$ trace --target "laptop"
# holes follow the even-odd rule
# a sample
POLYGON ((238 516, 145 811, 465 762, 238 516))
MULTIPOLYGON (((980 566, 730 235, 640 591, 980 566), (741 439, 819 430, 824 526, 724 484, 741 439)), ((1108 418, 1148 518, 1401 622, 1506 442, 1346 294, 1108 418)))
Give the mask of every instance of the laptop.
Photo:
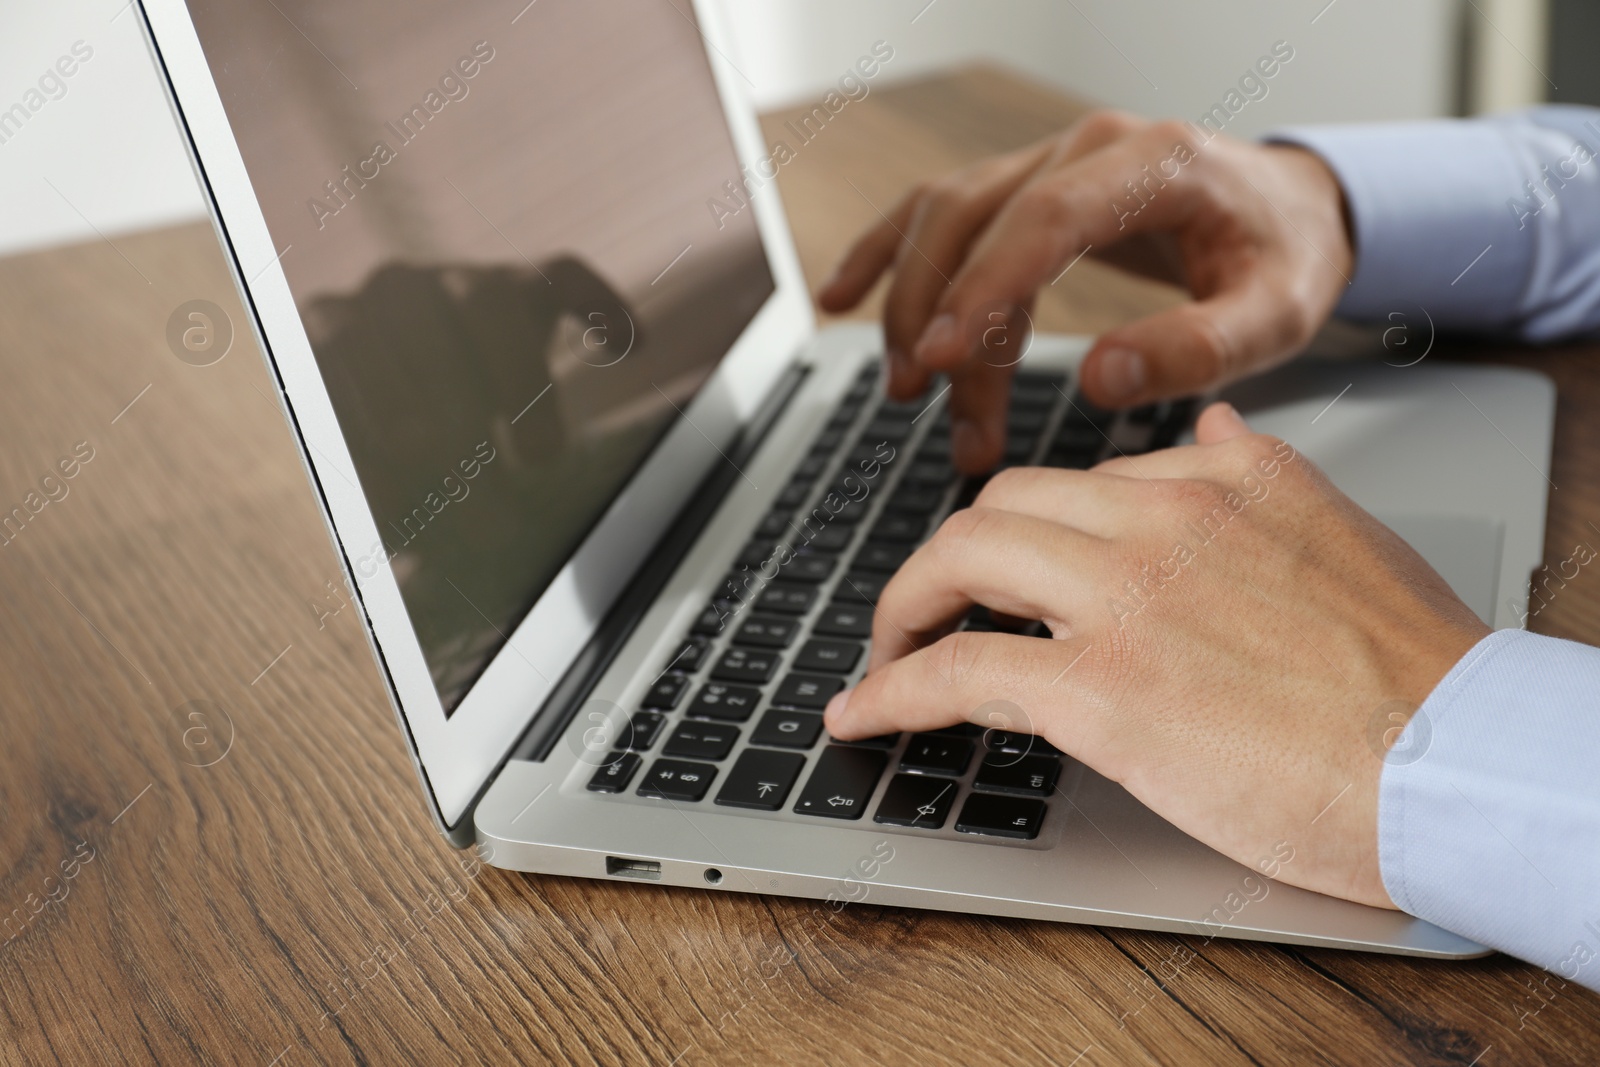
MULTIPOLYGON (((954 911, 1440 957, 1481 955, 1483 947, 1413 918, 1273 883, 1182 834, 1090 769, 1008 722, 839 745, 822 728, 826 698, 860 676, 878 593, 907 554, 982 483, 954 475, 942 393, 904 404, 883 398, 876 327, 817 327, 763 142, 725 25, 710 0, 397 3, 393 0, 139 0, 149 40, 389 693, 433 818, 450 841, 512 871, 954 911)), ((1229 392, 1258 428, 1287 438, 1417 546, 1487 622, 1519 625, 1542 548, 1554 390, 1541 376, 1502 368, 1386 363, 1303 360, 1229 392)), ((1005 462, 1074 468, 1183 441, 1193 401, 1117 413, 1094 409, 1074 389, 1087 338, 1036 336, 1018 348, 1005 462)), ((979 610, 964 625, 1002 625, 979 610)))

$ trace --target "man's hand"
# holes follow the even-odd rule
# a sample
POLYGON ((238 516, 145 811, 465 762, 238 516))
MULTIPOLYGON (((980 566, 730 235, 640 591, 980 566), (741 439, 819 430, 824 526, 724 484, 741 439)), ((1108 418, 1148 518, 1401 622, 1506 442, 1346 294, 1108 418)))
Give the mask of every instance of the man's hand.
POLYGON ((1184 285, 1196 300, 1110 331, 1099 338, 1084 364, 1084 387, 1091 400, 1111 408, 1203 391, 1285 360, 1308 342, 1334 306, 1352 271, 1353 255, 1345 221, 1342 191, 1332 173, 1315 155, 1297 148, 1260 146, 1219 135, 1208 141, 1191 125, 1175 121, 1152 123, 1119 113, 1099 111, 1056 137, 918 187, 854 245, 818 296, 824 309, 837 312, 856 306, 886 270, 895 270, 884 317, 890 395, 903 400, 922 394, 935 371, 951 375, 952 458, 964 472, 984 471, 997 463, 1004 445, 1004 415, 1013 360, 985 357, 982 337, 997 322, 1019 324, 1037 293, 1084 252, 1184 285))
POLYGON ((1489 631, 1414 550, 1334 488, 1320 471, 1281 440, 1252 433, 1231 406, 1218 404, 1201 415, 1196 445, 1103 464, 1089 472, 1013 468, 994 477, 970 509, 956 512, 900 570, 880 596, 868 676, 827 706, 827 729, 842 740, 970 722, 991 726, 985 705, 1009 700, 1030 730, 1114 781, 1179 828, 1241 862, 1254 865, 1285 840, 1296 852, 1276 876, 1296 885, 1361 902, 1393 907, 1382 885, 1377 857, 1377 799, 1383 752, 1392 701, 1416 708, 1457 661, 1489 631), (1054 638, 950 631, 975 603, 1011 616, 1044 621, 1054 638))

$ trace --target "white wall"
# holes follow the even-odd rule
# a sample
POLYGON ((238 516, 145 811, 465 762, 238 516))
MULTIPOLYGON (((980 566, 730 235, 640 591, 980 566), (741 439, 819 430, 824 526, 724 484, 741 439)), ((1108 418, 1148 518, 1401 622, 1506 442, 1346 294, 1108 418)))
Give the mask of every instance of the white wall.
POLYGON ((96 239, 96 229, 108 235, 202 215, 203 204, 133 12, 123 9, 126 0, 0 0, 0 113, 14 105, 43 102, 15 132, 7 125, 0 159, 0 254, 56 243, 96 239), (66 90, 56 100, 40 89, 39 79, 79 42, 93 54, 63 81, 66 90))
MULTIPOLYGON (((900 79, 974 58, 1005 62, 1081 95, 1147 114, 1194 118, 1216 101, 1276 39, 1291 42, 1297 56, 1271 83, 1269 96, 1242 111, 1231 129, 1246 135, 1288 122, 1398 118, 1445 114, 1453 101, 1455 25, 1466 0, 1309 0, 932 0, 725 0, 738 42, 736 61, 755 85, 762 107, 813 98, 880 38, 897 49, 884 79, 900 79)), ((0 254, 56 242, 87 239, 201 215, 201 201, 134 18, 123 0, 0 0, 0 111, 26 100, 41 76, 80 39, 95 53, 66 83, 66 95, 45 103, 0 150, 0 254)), ((1487 104, 1510 107, 1543 85, 1521 57, 1537 59, 1542 0, 1476 0, 1493 24, 1479 34, 1493 53, 1485 67, 1512 88, 1477 94, 1487 104)))
POLYGON ((739 44, 739 64, 755 84, 762 107, 797 102, 816 95, 876 39, 888 40, 898 54, 885 73, 898 79, 962 60, 991 59, 1008 63, 1079 95, 1144 114, 1195 118, 1226 92, 1249 65, 1279 39, 1290 42, 1297 56, 1272 84, 1269 97, 1244 109, 1235 124, 1239 133, 1254 134, 1287 122, 1387 119, 1448 114, 1454 99, 1456 29, 1463 0, 1333 0, 1225 0, 933 0, 743 0, 727 0, 739 44))

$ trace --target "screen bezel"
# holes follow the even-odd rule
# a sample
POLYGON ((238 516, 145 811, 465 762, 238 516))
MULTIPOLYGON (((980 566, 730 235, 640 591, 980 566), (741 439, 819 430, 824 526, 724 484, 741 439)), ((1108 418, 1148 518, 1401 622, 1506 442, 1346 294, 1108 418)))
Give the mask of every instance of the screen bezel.
MULTIPOLYGON (((588 602, 613 601, 682 505, 752 415, 816 329, 811 303, 774 181, 765 181, 750 196, 775 288, 685 411, 673 425, 453 712, 447 717, 383 551, 376 521, 357 485, 354 467, 214 81, 184 0, 138 0, 147 34, 231 270, 282 402, 356 600, 433 812, 445 830, 453 831, 601 621, 577 594, 576 572, 611 576, 610 595, 596 598, 591 585, 588 602)), ((726 57, 733 45, 713 0, 691 0, 739 166, 751 172, 767 153, 741 74, 726 57)))

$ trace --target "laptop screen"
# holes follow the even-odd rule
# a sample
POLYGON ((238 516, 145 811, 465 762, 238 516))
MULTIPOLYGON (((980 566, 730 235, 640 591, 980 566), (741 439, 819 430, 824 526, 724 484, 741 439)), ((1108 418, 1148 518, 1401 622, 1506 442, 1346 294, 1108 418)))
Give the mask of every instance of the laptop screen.
POLYGON ((691 6, 672 0, 538 0, 520 11, 502 0, 187 0, 195 26, 354 463, 350 476, 368 501, 442 705, 452 711, 775 288, 752 211, 737 209, 741 176, 691 6))

